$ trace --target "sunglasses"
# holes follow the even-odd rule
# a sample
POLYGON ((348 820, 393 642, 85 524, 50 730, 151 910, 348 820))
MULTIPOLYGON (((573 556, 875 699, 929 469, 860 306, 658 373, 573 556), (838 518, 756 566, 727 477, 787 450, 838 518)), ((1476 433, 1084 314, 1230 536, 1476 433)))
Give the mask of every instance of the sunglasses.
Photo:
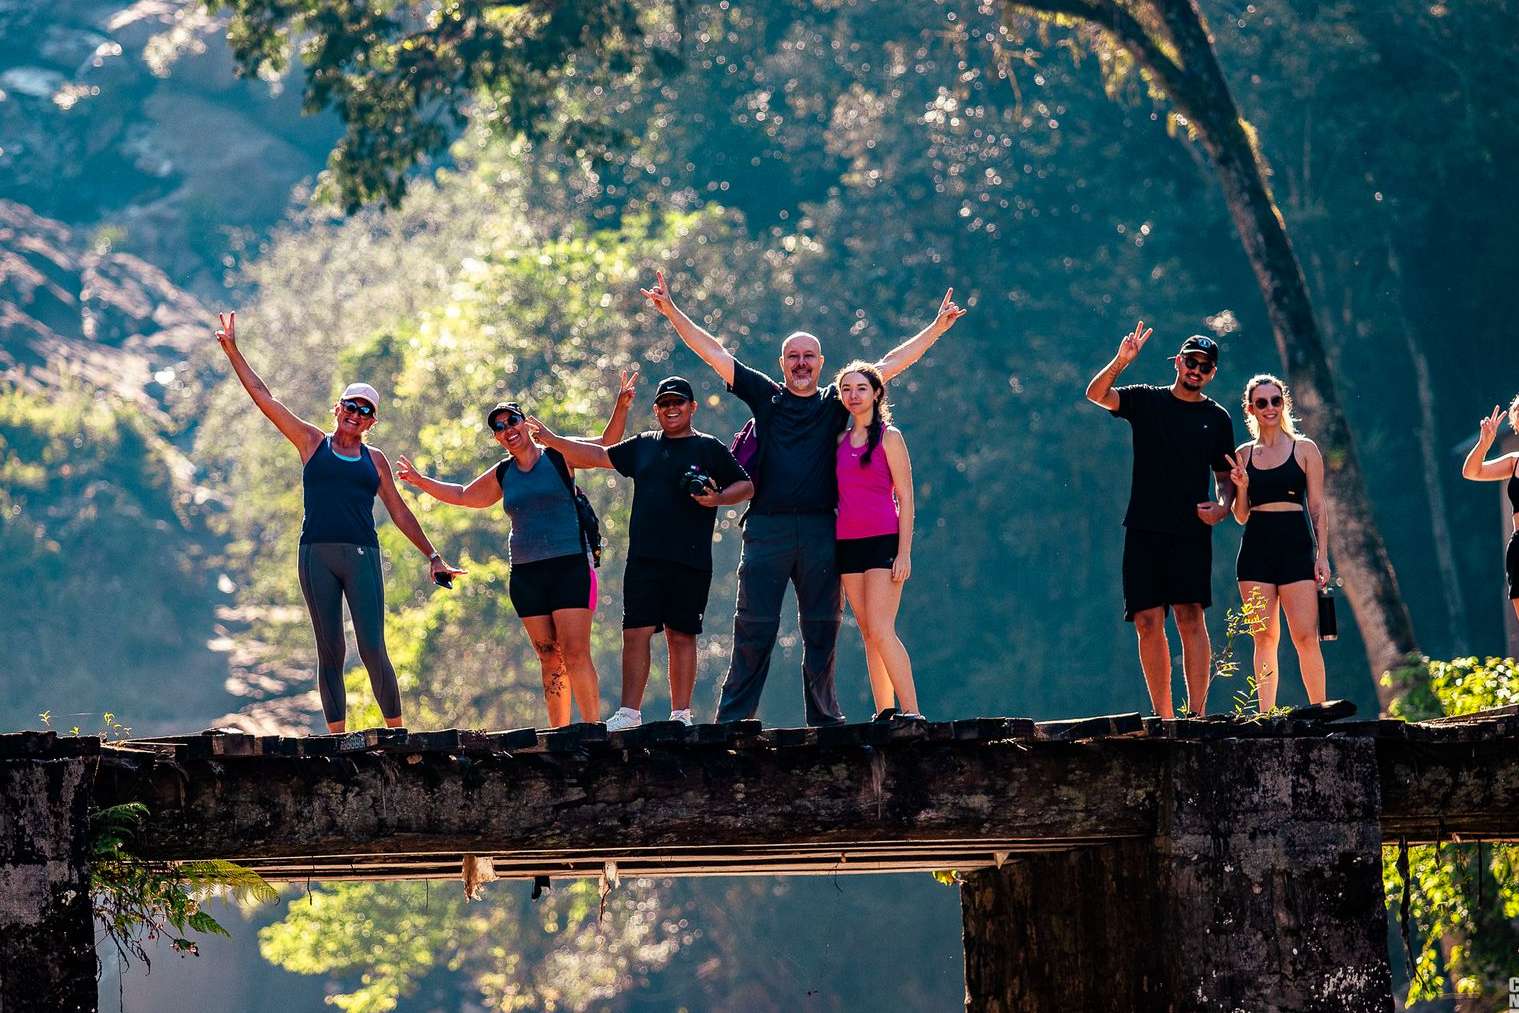
POLYGON ((490 428, 495 432, 501 432, 524 421, 525 416, 517 412, 507 411, 497 416, 490 424, 490 428))
POLYGON ((1211 360, 1204 358, 1187 357, 1183 357, 1182 362, 1185 368, 1196 371, 1204 375, 1210 374, 1215 370, 1215 365, 1211 360))
POLYGON ((1269 398, 1263 396, 1254 398, 1253 403, 1257 410, 1264 410, 1269 407, 1276 408, 1282 408, 1284 401, 1282 395, 1276 395, 1269 398))
POLYGON ((654 403, 656 408, 661 408, 684 405, 689 400, 681 396, 676 395, 663 397, 654 403))
POLYGON ((374 407, 366 402, 350 399, 345 399, 340 402, 341 409, 351 414, 356 414, 366 418, 371 417, 375 411, 374 407))

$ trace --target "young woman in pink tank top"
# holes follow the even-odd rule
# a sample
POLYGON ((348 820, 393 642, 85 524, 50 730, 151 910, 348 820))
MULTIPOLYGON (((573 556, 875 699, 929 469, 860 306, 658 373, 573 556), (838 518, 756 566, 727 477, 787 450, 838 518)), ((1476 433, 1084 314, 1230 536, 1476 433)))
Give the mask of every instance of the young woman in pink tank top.
POLYGON ((910 461, 902 433, 890 425, 891 417, 884 395, 884 381, 874 365, 856 360, 841 370, 834 382, 851 419, 837 446, 838 509, 836 527, 838 569, 843 588, 864 639, 872 695, 878 718, 893 713, 900 717, 921 720, 909 656, 894 628, 904 583, 909 576, 914 514, 910 461))

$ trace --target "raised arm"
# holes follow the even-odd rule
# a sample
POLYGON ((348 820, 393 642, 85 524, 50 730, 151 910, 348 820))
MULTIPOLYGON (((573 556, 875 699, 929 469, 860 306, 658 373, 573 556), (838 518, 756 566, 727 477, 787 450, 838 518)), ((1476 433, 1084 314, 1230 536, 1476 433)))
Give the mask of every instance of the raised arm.
POLYGON ((641 294, 669 321, 682 341, 718 374, 725 383, 731 386, 734 381, 734 356, 723 347, 720 341, 693 321, 673 302, 662 271, 658 271, 656 283, 652 289, 640 289, 641 294))
POLYGON ((911 571, 911 551, 915 520, 915 506, 910 458, 904 439, 900 431, 889 427, 884 435, 882 446, 885 451, 898 505, 899 517, 898 552, 891 571, 892 580, 898 583, 905 582, 911 571))
POLYGON ((396 526, 429 560, 431 573, 435 578, 441 574, 449 576, 462 575, 466 571, 450 566, 435 549, 407 504, 401 497, 395 483, 390 464, 385 455, 371 446, 370 453, 375 462, 379 478, 379 496, 396 526))
POLYGON ((527 420, 530 433, 544 446, 555 450, 560 453, 571 468, 613 468, 612 462, 606 448, 600 441, 569 438, 555 433, 535 417, 529 416, 527 420))
POLYGON ((1328 550, 1330 535, 1330 509, 1324 491, 1324 468, 1323 459, 1318 447, 1310 440, 1304 439, 1299 441, 1304 453, 1304 468, 1307 478, 1307 506, 1316 544, 1315 579, 1320 588, 1326 587, 1330 578, 1330 568, 1328 550))
MULTIPOLYGON (((591 441, 602 447, 609 447, 623 440, 630 408, 634 398, 639 373, 635 370, 630 374, 626 371, 621 371, 619 392, 613 411, 599 440, 591 441)), ((581 467, 591 467, 594 465, 577 465, 581 467)), ((571 465, 576 466, 566 458, 571 465)))
POLYGON ((227 356, 237 377, 257 407, 298 450, 304 463, 315 452, 325 435, 320 428, 301 419, 274 397, 267 386, 246 361, 236 344, 235 312, 218 315, 222 327, 215 332, 216 339, 227 356))
POLYGON ((933 344, 967 311, 952 301, 953 288, 946 291, 934 320, 926 327, 911 338, 889 351, 876 365, 884 380, 889 381, 903 372, 922 357, 933 344))
POLYGON ((1484 459, 1495 440, 1503 412, 1499 406, 1495 406, 1491 414, 1480 422, 1478 440, 1463 462, 1462 477, 1475 481, 1493 481, 1507 479, 1515 473, 1516 460, 1519 460, 1519 453, 1510 453, 1489 461, 1484 459))
POLYGON ((1146 329, 1142 321, 1138 321, 1135 330, 1123 338, 1113 359, 1089 382, 1085 395, 1090 402, 1111 411, 1117 411, 1119 407, 1119 397, 1113 386, 1121 372, 1135 359, 1153 333, 1153 328, 1146 329))
POLYGON ((401 480, 440 501, 452 505, 474 508, 487 508, 500 501, 502 495, 500 483, 496 479, 494 468, 489 469, 467 485, 439 481, 422 474, 406 456, 398 456, 396 474, 401 480))

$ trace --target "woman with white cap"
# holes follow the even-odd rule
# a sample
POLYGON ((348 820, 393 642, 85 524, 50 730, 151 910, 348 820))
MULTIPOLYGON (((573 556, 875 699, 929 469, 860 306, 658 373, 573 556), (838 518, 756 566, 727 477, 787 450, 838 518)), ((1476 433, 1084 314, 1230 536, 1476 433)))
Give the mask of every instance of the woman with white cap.
POLYGON ((334 427, 331 434, 297 416, 272 395, 236 346, 235 313, 223 315, 216 337, 240 381, 258 408, 299 451, 303 464, 304 515, 299 550, 299 577, 317 641, 319 691, 329 733, 345 731, 346 698, 342 674, 345 652, 341 604, 346 598, 361 658, 387 727, 404 724, 397 680, 385 647, 383 575, 373 516, 373 500, 378 494, 395 524, 429 560, 433 579, 446 587, 453 576, 465 572, 444 562, 397 491, 388 459, 379 450, 365 445, 362 438, 376 422, 379 394, 366 383, 350 383, 333 406, 334 427))

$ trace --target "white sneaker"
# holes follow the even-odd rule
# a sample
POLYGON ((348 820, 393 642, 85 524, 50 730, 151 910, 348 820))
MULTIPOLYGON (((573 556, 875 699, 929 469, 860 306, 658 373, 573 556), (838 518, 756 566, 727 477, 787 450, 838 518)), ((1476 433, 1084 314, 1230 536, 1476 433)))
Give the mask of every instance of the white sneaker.
POLYGON ((625 707, 621 707, 606 723, 606 728, 609 732, 625 730, 641 726, 641 711, 625 707))
POLYGON ((680 710, 674 710, 670 713, 669 720, 674 721, 678 721, 689 727, 693 725, 692 711, 688 708, 680 710))

